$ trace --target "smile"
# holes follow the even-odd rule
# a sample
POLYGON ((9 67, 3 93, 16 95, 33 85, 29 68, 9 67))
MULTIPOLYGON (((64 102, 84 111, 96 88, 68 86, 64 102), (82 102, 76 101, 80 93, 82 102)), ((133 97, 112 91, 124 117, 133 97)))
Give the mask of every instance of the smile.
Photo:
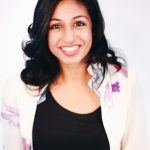
POLYGON ((80 47, 78 46, 74 46, 70 47, 62 47, 60 48, 64 51, 71 52, 76 50, 80 47))
POLYGON ((64 55, 68 56, 72 56, 76 55, 79 51, 79 47, 81 46, 77 45, 76 46, 68 47, 61 47, 61 49, 64 55))

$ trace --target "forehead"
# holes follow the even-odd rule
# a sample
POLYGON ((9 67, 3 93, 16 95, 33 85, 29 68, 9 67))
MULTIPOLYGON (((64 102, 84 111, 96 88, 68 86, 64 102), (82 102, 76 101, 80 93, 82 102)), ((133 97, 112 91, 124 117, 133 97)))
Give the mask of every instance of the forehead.
POLYGON ((74 0, 62 0, 64 1, 60 1, 56 7, 51 18, 58 18, 64 20, 62 19, 67 19, 74 18, 76 16, 81 16, 79 15, 87 16, 89 19, 90 17, 86 8, 80 1, 80 3, 74 0))

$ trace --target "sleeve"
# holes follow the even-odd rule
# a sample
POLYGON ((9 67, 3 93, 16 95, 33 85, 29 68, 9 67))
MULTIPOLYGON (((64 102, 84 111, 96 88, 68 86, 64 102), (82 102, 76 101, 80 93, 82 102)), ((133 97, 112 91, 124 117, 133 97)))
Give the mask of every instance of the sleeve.
POLYGON ((127 111, 126 124, 124 134, 122 141, 122 150, 148 150, 148 143, 146 131, 146 120, 144 108, 144 102, 142 101, 142 97, 140 87, 139 89, 139 84, 137 84, 137 79, 135 79, 135 76, 131 70, 129 70, 128 76, 127 91, 126 96, 127 94, 126 100, 127 98, 127 111))
POLYGON ((19 113, 17 107, 17 105, 15 97, 15 87, 14 89, 15 84, 11 80, 7 80, 4 85, 3 91, 2 94, 2 104, 0 108, 0 120, 2 125, 3 135, 3 150, 23 150, 23 144, 20 132, 19 123, 19 113))

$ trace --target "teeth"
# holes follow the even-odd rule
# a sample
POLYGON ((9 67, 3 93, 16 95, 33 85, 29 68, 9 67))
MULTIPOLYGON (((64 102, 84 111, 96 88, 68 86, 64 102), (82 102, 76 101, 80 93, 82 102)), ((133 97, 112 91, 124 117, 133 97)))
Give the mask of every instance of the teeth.
POLYGON ((62 50, 69 52, 73 51, 77 49, 78 49, 79 46, 75 46, 71 47, 62 47, 62 50))

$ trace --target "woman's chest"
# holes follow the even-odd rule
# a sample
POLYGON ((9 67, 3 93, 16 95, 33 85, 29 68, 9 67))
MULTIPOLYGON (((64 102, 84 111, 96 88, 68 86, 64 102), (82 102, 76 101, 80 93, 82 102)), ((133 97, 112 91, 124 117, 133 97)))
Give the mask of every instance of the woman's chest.
POLYGON ((84 114, 92 112, 97 109, 100 105, 100 98, 93 90, 88 87, 69 87, 71 88, 67 87, 69 88, 65 88, 51 89, 50 91, 52 95, 55 100, 59 104, 63 107, 73 112, 79 113, 80 114, 84 114))

